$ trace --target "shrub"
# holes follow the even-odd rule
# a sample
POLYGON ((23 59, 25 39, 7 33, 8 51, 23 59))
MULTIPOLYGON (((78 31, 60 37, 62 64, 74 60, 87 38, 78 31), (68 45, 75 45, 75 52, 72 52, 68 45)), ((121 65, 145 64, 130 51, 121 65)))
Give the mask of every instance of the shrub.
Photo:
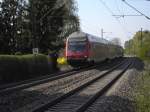
POLYGON ((148 62, 149 63, 145 63, 145 68, 143 72, 142 71, 140 78, 139 76, 138 84, 135 90, 134 95, 135 100, 136 112, 150 112, 150 85, 149 87, 150 83, 150 63, 148 62))
POLYGON ((22 53, 20 52, 16 52, 15 55, 22 55, 22 53))
POLYGON ((6 83, 11 82, 23 80, 40 76, 49 74, 52 70, 48 63, 48 57, 44 55, 40 54, 38 55, 20 55, 0 55, 0 77, 1 81, 0 82, 6 83))

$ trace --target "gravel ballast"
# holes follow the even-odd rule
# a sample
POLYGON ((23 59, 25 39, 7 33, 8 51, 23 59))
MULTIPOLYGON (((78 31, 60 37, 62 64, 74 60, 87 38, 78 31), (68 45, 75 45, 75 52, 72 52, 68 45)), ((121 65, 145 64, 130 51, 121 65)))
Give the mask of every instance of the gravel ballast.
POLYGON ((118 80, 106 94, 96 100, 96 102, 85 111, 88 112, 135 112, 135 108, 134 97, 134 90, 136 86, 137 82, 138 79, 140 75, 139 75, 141 70, 143 69, 143 65, 138 59, 134 59, 136 60, 133 66, 118 80))
POLYGON ((123 70, 120 70, 124 68, 124 65, 123 65, 121 66, 114 71, 109 74, 108 73, 105 77, 101 78, 83 89, 82 89, 69 97, 65 99, 58 104, 55 105, 48 109, 49 110, 45 112, 75 112, 80 106, 84 104, 91 98, 99 91, 101 90, 109 83, 123 70))
MULTIPOLYGON (((35 108, 42 104, 44 104, 53 99, 71 90, 92 79, 96 77, 97 76, 94 74, 98 74, 100 71, 100 69, 92 69, 94 70, 90 70, 80 73, 77 74, 79 75, 69 76, 69 77, 58 80, 52 81, 53 82, 43 84, 26 89, 21 91, 15 92, 11 94, 7 95, 1 95, 0 98, 0 108, 1 112, 29 112, 33 110, 35 108)), ((105 70, 106 68, 110 68, 107 65, 103 72, 105 72, 105 70)))

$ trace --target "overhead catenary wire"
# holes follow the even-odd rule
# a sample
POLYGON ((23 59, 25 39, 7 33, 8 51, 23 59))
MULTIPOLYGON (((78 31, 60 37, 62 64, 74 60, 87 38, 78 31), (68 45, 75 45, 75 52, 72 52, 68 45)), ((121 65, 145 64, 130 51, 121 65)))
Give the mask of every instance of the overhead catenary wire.
MULTIPOLYGON (((117 17, 113 16, 119 24, 121 27, 126 36, 127 36, 127 32, 128 32, 127 28, 123 25, 121 23, 118 19, 117 17)), ((105 5, 104 6, 108 11, 111 15, 115 15, 112 11, 106 4, 103 0, 98 0, 103 4, 101 5, 105 5)))
POLYGON ((111 15, 117 17, 118 18, 123 17, 124 18, 126 16, 143 16, 141 15, 127 15, 124 14, 120 15, 111 15))
MULTIPOLYGON (((124 3, 133 9, 137 12, 139 13, 149 20, 150 20, 150 17, 149 17, 137 9, 133 6, 129 4, 129 3, 124 0, 122 0, 124 3)), ((149 1, 150 1, 150 0, 147 0, 149 1)))
MULTIPOLYGON (((122 11, 121 11, 117 1, 121 2, 119 1, 121 0, 116 0, 116 3, 115 3, 117 7, 118 11, 120 14, 121 15, 121 14, 125 15, 124 12, 123 6, 122 8, 121 6, 122 11)), ((124 24, 127 24, 125 20, 124 16, 116 16, 118 18, 122 17, 123 18, 122 21, 123 19, 124 24)), ((122 1, 121 4, 123 5, 122 1)))

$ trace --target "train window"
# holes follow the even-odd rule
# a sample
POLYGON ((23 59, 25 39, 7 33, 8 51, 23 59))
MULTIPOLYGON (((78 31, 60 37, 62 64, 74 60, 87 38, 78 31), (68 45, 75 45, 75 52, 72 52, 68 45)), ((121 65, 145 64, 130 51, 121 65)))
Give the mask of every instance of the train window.
POLYGON ((86 38, 71 38, 67 41, 72 42, 85 42, 86 40, 86 38))
POLYGON ((84 41, 85 42, 78 41, 80 42, 74 42, 76 41, 72 42, 69 42, 68 45, 68 50, 73 51, 81 51, 81 52, 86 50, 86 42, 84 41))

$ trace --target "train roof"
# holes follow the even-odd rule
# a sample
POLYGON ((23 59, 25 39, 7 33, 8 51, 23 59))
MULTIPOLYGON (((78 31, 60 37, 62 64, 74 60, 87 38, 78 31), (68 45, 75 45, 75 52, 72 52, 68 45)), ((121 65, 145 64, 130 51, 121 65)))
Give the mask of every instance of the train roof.
POLYGON ((107 40, 103 38, 96 36, 94 36, 90 34, 78 31, 79 32, 75 32, 71 34, 68 38, 76 38, 83 37, 87 37, 89 41, 93 42, 97 42, 106 44, 110 44, 111 43, 107 40))

